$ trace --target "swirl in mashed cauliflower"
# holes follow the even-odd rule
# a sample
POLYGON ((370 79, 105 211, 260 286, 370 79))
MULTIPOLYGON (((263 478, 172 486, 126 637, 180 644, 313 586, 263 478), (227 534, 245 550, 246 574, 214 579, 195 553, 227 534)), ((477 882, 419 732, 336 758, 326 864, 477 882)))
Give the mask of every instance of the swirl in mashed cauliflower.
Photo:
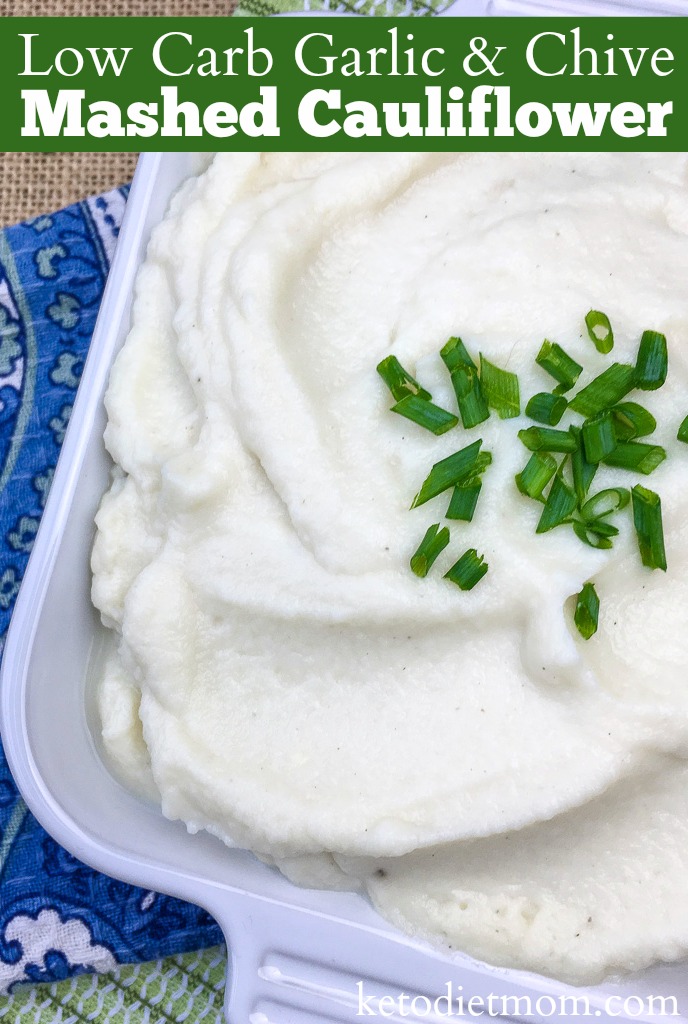
MULTIPOLYGON (((254 852, 303 884, 364 888, 380 911, 402 929, 491 962, 584 982, 688 953, 688 450, 674 439, 688 408, 688 158, 683 155, 330 155, 218 155, 208 170, 181 190, 155 234, 139 277, 133 327, 111 373, 106 441, 117 468, 99 511, 93 561, 95 602, 115 638, 99 692, 104 740, 122 778, 160 800, 165 814, 254 852), (663 502, 669 573, 642 568, 630 519, 611 553, 587 548, 567 527, 536 537, 540 506, 519 494, 513 482, 528 456, 516 434, 528 422, 491 420, 438 438, 389 413, 390 397, 374 366, 391 352, 450 410, 456 402, 438 351, 452 334, 519 376, 524 397, 553 386, 533 360, 544 337, 557 341, 586 368, 582 385, 608 365, 586 337, 581 318, 590 307, 607 311, 615 328, 614 360, 634 363, 640 331, 650 327, 670 337, 670 377, 662 391, 642 396, 669 456, 651 479, 663 502), (407 566, 428 524, 443 518, 447 496, 412 512, 408 508, 430 465, 480 436, 493 456, 474 523, 451 526, 454 544, 422 581, 407 566), (570 597, 593 579, 602 601, 599 633, 584 643, 571 624, 570 597), (464 594, 442 575, 467 546, 485 553, 491 571, 474 591, 464 594)), ((604 486, 629 485, 629 474, 609 469, 604 486)))

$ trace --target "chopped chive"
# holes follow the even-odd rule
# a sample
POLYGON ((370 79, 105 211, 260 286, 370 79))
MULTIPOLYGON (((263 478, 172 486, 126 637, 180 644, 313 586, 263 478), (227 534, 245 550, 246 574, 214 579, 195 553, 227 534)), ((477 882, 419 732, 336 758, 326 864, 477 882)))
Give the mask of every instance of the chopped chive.
MULTIPOLYGON (((488 452, 481 452, 476 460, 475 468, 472 474, 470 474, 470 478, 476 478, 484 473, 484 472, 492 462, 492 454, 488 452)), ((466 479, 462 479, 459 483, 465 483, 469 481, 466 479)))
POLYGON ((540 499, 545 488, 557 471, 557 463, 551 455, 539 452, 534 452, 521 473, 516 476, 516 483, 520 492, 533 499, 540 499))
POLYGON ((538 534, 547 532, 568 521, 577 504, 575 492, 564 480, 560 472, 554 479, 536 530, 538 534))
POLYGON ((377 371, 388 387, 396 401, 398 402, 410 395, 427 400, 431 399, 431 394, 420 386, 416 380, 404 369, 394 355, 390 355, 380 362, 377 367, 377 371))
POLYGON ((413 502, 411 508, 416 508, 453 486, 467 481, 483 472, 490 463, 492 458, 489 452, 480 452, 482 438, 474 443, 442 460, 434 465, 413 502))
POLYGON ((678 440, 684 443, 688 443, 688 417, 686 417, 679 428, 677 436, 678 440))
POLYGON ((485 421, 490 415, 476 367, 460 366, 451 373, 451 379, 457 399, 459 411, 464 428, 469 429, 485 421))
POLYGON ((577 598, 574 620, 576 626, 583 639, 588 640, 597 632, 600 607, 600 602, 594 585, 588 581, 577 598))
POLYGON ((574 387, 582 371, 583 367, 568 355, 558 344, 545 340, 536 358, 537 363, 559 382, 562 392, 567 391, 574 387))
POLYGON ((526 415, 538 422, 552 426, 556 426, 562 418, 566 410, 568 403, 564 396, 543 392, 535 395, 530 399, 526 407, 526 415))
POLYGON ((654 331, 645 331, 642 336, 635 369, 636 377, 636 386, 642 390, 656 390, 665 384, 668 371, 668 360, 667 343, 665 335, 654 331))
POLYGON ((606 465, 635 471, 648 475, 652 473, 666 458, 666 452, 663 447, 640 442, 622 442, 603 460, 606 465))
POLYGON ((479 555, 475 548, 467 550, 443 577, 450 580, 465 591, 472 590, 488 571, 488 565, 485 561, 483 555, 479 555))
POLYGON ((456 416, 427 400, 417 395, 408 395, 392 407, 391 411, 400 414, 413 422, 437 435, 443 434, 457 425, 459 421, 456 416))
POLYGON ((605 517, 623 509, 628 505, 631 499, 630 491, 625 488, 610 488, 599 492, 586 501, 580 509, 581 518, 589 523, 595 520, 605 517))
POLYGON ((661 506, 661 500, 658 494, 640 485, 636 485, 632 492, 634 522, 642 561, 648 568, 667 570, 667 565, 664 541, 661 506))
POLYGON ((482 482, 479 478, 459 485, 455 487, 446 514, 446 519, 471 522, 473 518, 482 487, 482 482))
POLYGON ((440 351, 440 355, 451 375, 457 368, 466 368, 477 370, 477 367, 467 350, 462 340, 457 337, 452 337, 440 351))
POLYGON ((569 432, 543 427, 533 427, 519 431, 518 435, 523 444, 531 451, 542 451, 562 453, 570 453, 576 450, 577 444, 575 437, 569 432))
POLYGON ((595 310, 590 310, 585 318, 586 325, 590 339, 600 353, 607 354, 612 350, 614 343, 614 337, 611 325, 609 319, 605 313, 595 310))
POLYGON ((605 412, 587 420, 582 427, 581 434, 586 457, 589 463, 600 463, 613 452, 617 445, 617 440, 612 416, 610 412, 605 412))
POLYGON ((520 392, 518 379, 516 374, 497 367, 480 354, 480 379, 483 393, 489 407, 495 410, 501 419, 507 419, 516 417, 520 415, 520 392))
POLYGON ((598 518, 586 524, 592 532, 602 537, 617 537, 620 532, 619 528, 608 522, 603 518, 598 518))
POLYGON ((596 528, 596 524, 585 523, 575 519, 572 523, 574 531, 581 541, 593 548, 600 550, 607 550, 612 548, 613 544, 610 537, 618 535, 618 529, 611 527, 614 532, 609 534, 596 528))
POLYGON ((579 505, 585 501, 599 464, 591 463, 587 459, 581 437, 581 429, 571 425, 570 432, 576 440, 577 448, 571 455, 572 471, 574 488, 579 505))
POLYGON ((632 402, 626 402, 615 406, 610 410, 614 421, 614 428, 618 440, 625 441, 652 434, 657 426, 656 418, 640 404, 632 402))
POLYGON ((592 417, 618 404, 635 386, 635 368, 626 364, 614 363, 604 371, 579 392, 569 403, 570 409, 587 417, 592 417))
POLYGON ((410 560, 410 566, 413 572, 419 577, 425 577, 439 555, 447 546, 450 540, 450 533, 447 527, 440 529, 439 523, 429 527, 420 545, 410 560))

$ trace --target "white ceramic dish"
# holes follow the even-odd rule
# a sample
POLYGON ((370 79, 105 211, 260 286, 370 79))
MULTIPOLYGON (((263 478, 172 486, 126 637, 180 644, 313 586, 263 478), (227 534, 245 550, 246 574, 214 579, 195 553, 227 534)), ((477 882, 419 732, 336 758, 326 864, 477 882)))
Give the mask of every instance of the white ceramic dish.
MULTIPOLYGON (((117 250, 51 493, 15 610, 3 660, 0 694, 0 725, 11 770, 31 810, 47 830, 74 855, 101 871, 138 885, 175 895, 203 906, 217 918, 231 950, 225 1012, 231 1024, 315 1024, 361 1020, 357 983, 362 982, 365 997, 423 995, 433 999, 444 994, 448 983, 465 997, 530 996, 533 1007, 539 996, 589 996, 591 1016, 601 1021, 657 1021, 663 1016, 638 1010, 646 996, 676 996, 684 1022, 688 1018, 688 971, 684 965, 662 967, 590 990, 573 990, 548 979, 491 968, 464 957, 450 959, 392 929, 359 895, 301 890, 245 852, 228 849, 208 835, 189 836, 183 825, 165 820, 157 809, 131 795, 110 775, 100 754, 91 680, 103 632, 89 599, 94 510, 108 482, 109 460, 101 441, 104 427, 103 395, 111 362, 128 331, 134 278, 153 225, 162 217, 172 193, 185 178, 199 170, 205 158, 197 154, 149 154, 139 161, 117 250), (627 1012, 619 1011, 626 996, 636 997, 627 1012)), ((420 1014, 383 1015, 392 1020, 447 1020, 424 1012, 422 1002, 420 1014)), ((563 1014, 546 1011, 542 1013, 501 1019, 559 1020, 563 1014)))

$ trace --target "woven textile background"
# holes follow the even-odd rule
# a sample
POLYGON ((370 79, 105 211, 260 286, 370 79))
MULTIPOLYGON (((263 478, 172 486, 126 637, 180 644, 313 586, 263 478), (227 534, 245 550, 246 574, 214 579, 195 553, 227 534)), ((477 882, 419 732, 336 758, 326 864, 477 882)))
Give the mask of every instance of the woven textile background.
POLYGON ((92 195, 100 194, 131 179, 136 161, 136 154, 124 153, 1 153, 0 158, 0 227, 4 227, 63 207, 92 195))
MULTIPOLYGON (((131 179, 137 154, 123 153, 0 153, 0 228, 62 207, 91 195, 98 194, 131 179)), ((0 0, 0 17, 29 16, 225 16, 233 12, 237 0, 106 0, 0 0)))
MULTIPOLYGON (((7 226, 48 211, 55 210, 88 196, 98 194, 131 179, 137 154, 121 153, 16 153, 1 153, 0 158, 0 226, 7 226)), ((0 0, 0 17, 17 16, 157 16, 170 15, 224 16, 232 13, 236 0, 103 0, 0 0)))

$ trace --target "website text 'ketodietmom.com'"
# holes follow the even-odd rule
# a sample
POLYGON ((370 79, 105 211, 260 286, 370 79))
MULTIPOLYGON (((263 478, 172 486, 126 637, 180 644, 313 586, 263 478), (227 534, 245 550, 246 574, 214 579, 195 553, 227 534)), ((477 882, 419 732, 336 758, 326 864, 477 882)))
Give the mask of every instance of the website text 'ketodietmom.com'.
POLYGON ((366 983, 360 980, 356 986, 358 1001, 356 1015, 360 1018, 404 1019, 425 1019, 436 1021, 447 1019, 493 1019, 514 1018, 520 1021, 532 1021, 586 1018, 598 1019, 609 1018, 644 1020, 681 1017, 677 997, 668 995, 611 995, 601 1000, 593 1000, 585 994, 535 994, 511 995, 492 993, 485 996, 464 994, 463 986, 447 982, 444 991, 435 997, 403 992, 381 995, 366 990, 366 983))

